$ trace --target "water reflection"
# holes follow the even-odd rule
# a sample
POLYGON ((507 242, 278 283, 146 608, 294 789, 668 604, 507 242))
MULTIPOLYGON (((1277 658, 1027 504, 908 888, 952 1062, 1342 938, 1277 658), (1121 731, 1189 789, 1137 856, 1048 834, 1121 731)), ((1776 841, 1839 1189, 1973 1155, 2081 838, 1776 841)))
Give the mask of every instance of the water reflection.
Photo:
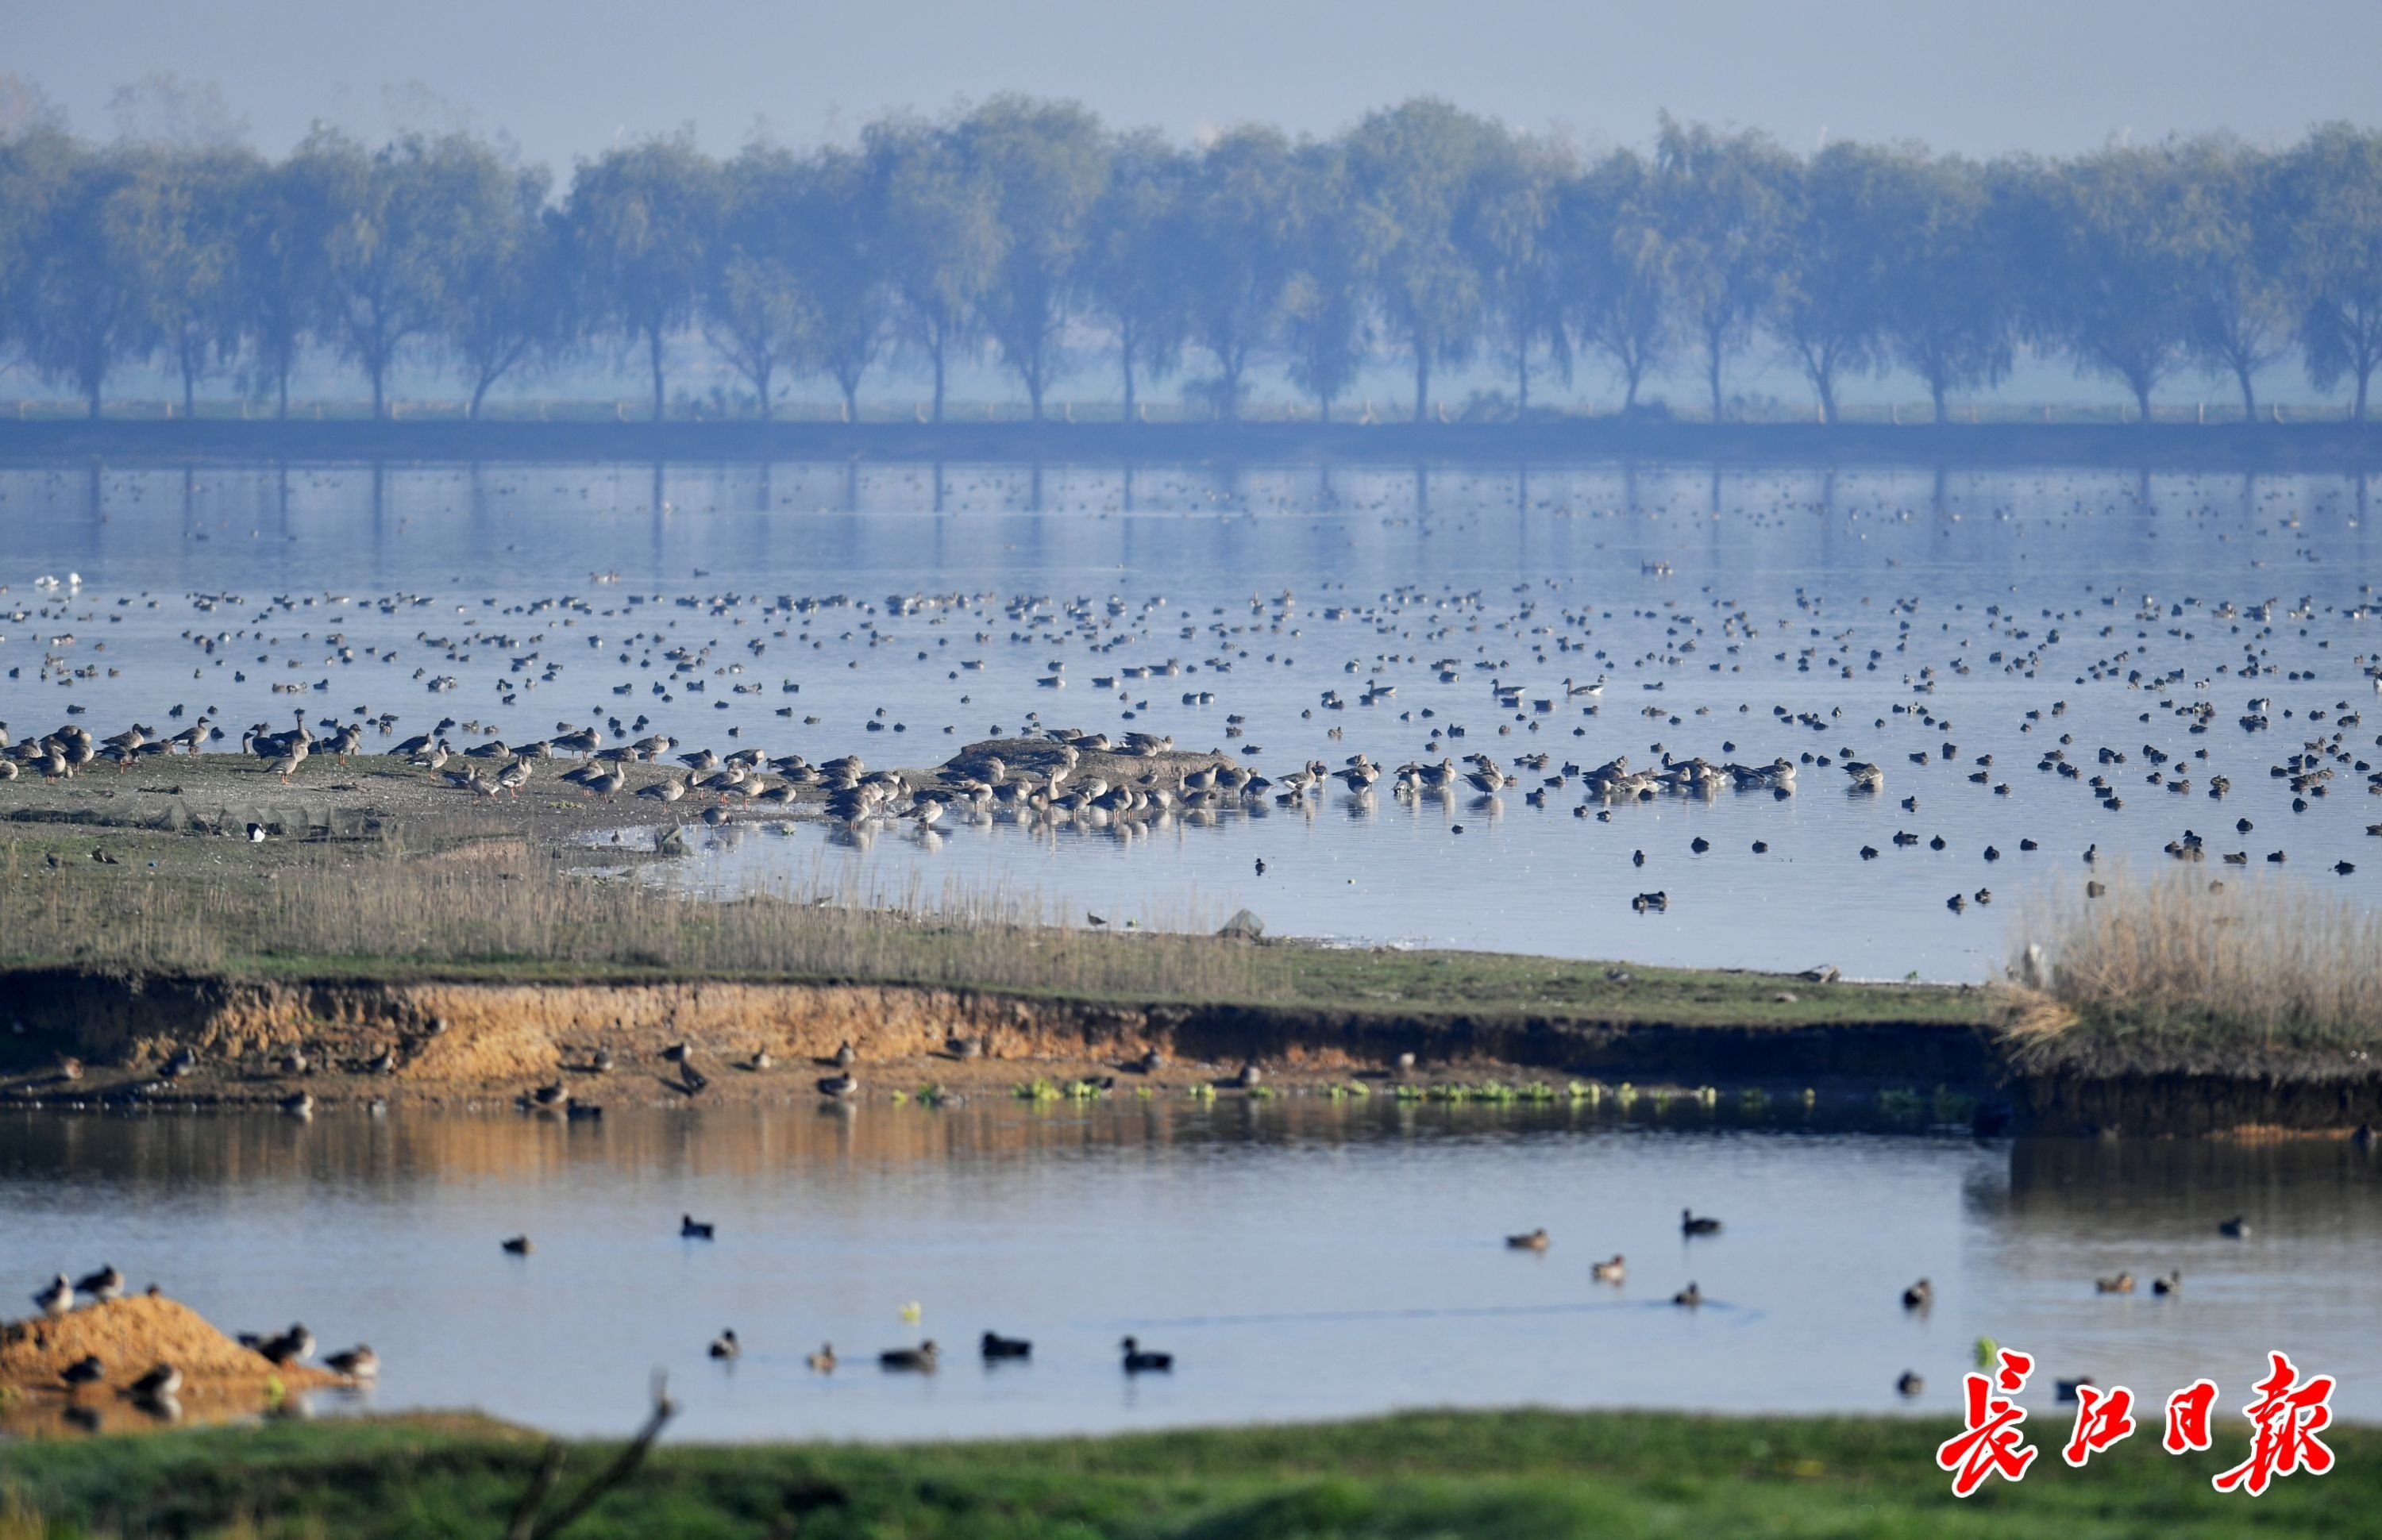
POLYGON ((2340 1379, 2344 1416, 2382 1414, 2369 1283, 2382 1259, 2372 1162, 2346 1143, 1981 1144, 1964 1137, 1850 1133, 1802 1110, 1497 1108, 1309 1099, 1036 1105, 997 1097, 947 1109, 776 1107, 619 1114, 590 1125, 489 1115, 104 1118, 18 1114, 0 1121, 0 1235, 25 1280, 111 1261, 237 1330, 302 1316, 329 1346, 370 1339, 385 1363, 378 1406, 470 1405, 571 1432, 613 1432, 634 1418, 647 1370, 667 1365, 688 1407, 688 1436, 912 1438, 1365 1413, 1399 1406, 1543 1404, 1886 1410, 1905 1369, 1929 1381, 1916 1407, 1948 1410, 1976 1336, 2038 1352, 2048 1378, 2085 1374, 2151 1395, 2205 1372, 2237 1399, 2271 1346, 2340 1379), (926 1380, 848 1366, 921 1335, 963 1345, 988 1327, 1037 1340, 1033 1363, 991 1375, 963 1351, 926 1380), (1111 1351, 1124 1332, 1180 1357, 1172 1380, 1127 1386, 1111 1351), (2183 1272, 2178 1299, 2096 1297, 2093 1276, 2183 1272), (731 1375, 704 1359, 723 1326, 747 1345, 731 1375), (1555 1243, 1543 1256, 1509 1252, 1502 1237, 1545 1225, 1555 1243), (803 1365, 821 1341, 834 1341, 848 1365, 829 1378, 803 1365), (1683 1239, 1680 1208, 1724 1218, 1719 1237, 1683 1239), (1589 1262, 1626 1253, 1625 1287, 1591 1282, 1589 1262), (681 1212, 718 1225, 715 1245, 679 1240, 681 1212), (1932 1278, 1934 1307, 1905 1314, 1901 1289, 1932 1278), (1691 1313, 1667 1302, 1691 1279, 1710 1302, 1691 1313), (499 1240, 531 1234, 533 1256, 503 1256, 499 1240), (2218 1219, 2245 1216, 2248 1239, 2220 1238, 2218 1219))

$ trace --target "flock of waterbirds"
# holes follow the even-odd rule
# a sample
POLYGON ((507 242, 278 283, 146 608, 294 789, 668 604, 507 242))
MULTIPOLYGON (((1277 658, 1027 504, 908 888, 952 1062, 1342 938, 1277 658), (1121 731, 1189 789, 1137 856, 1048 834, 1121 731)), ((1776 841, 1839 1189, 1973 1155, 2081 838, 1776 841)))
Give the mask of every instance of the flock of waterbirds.
MULTIPOLYGON (((64 1271, 31 1297, 44 1318, 63 1318, 85 1304, 104 1305, 124 1299, 128 1286, 124 1274, 111 1264, 74 1280, 64 1271)), ((125 1399, 164 1421, 178 1421, 183 1412, 178 1399, 186 1380, 183 1367, 166 1357, 153 1363, 121 1391, 125 1399)), ((236 1340, 275 1369, 313 1360, 319 1346, 313 1334, 301 1322, 278 1333, 240 1333, 236 1340)), ((381 1367, 377 1353, 367 1344, 360 1345, 324 1356, 321 1365, 351 1386, 362 1386, 376 1380, 381 1367)), ((60 1373, 60 1389, 77 1393, 105 1382, 111 1367, 94 1352, 68 1364, 60 1373)), ((152 1299, 160 1296, 160 1288, 152 1282, 143 1292, 152 1299)))
MULTIPOLYGON (((1719 1236, 1725 1228, 1721 1219, 1683 1207, 1679 1216, 1679 1230, 1684 1241, 1719 1236)), ((1931 1280, 1923 1277, 1903 1289, 1898 1297, 1904 1312, 1923 1314, 1933 1309, 1936 1295, 1931 1280)), ((1619 1289, 1627 1279, 1627 1256, 1617 1253, 1609 1259, 1590 1263, 1590 1280, 1619 1289)), ((1544 1255, 1553 1244, 1549 1230, 1542 1227, 1506 1236, 1504 1244, 1511 1250, 1544 1255)), ((1692 1278, 1671 1297, 1673 1306, 1694 1311, 1713 1302, 1692 1278)), ((2135 1280, 2131 1273, 2122 1272, 2113 1277, 2093 1279, 2094 1291, 2105 1296, 2134 1293, 2135 1280)), ((1906 1399, 1919 1396, 1925 1388, 1924 1378, 1917 1371, 1905 1370, 1896 1381, 1897 1392, 1906 1399)), ((2153 1291, 2162 1299, 2181 1294, 2182 1275, 2179 1268, 2154 1279, 2153 1291)), ((2078 1387, 2096 1383, 2090 1375, 2056 1381, 2058 1400, 2073 1401, 2078 1387)), ((2217 1233, 2233 1240, 2246 1239, 2251 1231, 2245 1220, 2238 1216, 2218 1223, 2217 1233)))
MULTIPOLYGON (((492 801, 532 788, 547 760, 578 762, 554 778, 591 800, 635 798, 669 820, 696 811, 706 825, 808 807, 854 829, 906 825, 923 835, 995 820, 1105 830, 1306 806, 1325 791, 1462 804, 1493 817, 1508 797, 1610 823, 1619 807, 1673 797, 1792 796, 1814 770, 1919 820, 1938 796, 2009 797, 2010 727, 2038 774, 2117 813, 2144 791, 2179 813, 2187 797, 2224 801, 2261 767, 2302 813, 2352 773, 2381 793, 2355 700, 2310 694, 2314 670, 2277 662, 2288 628, 2355 626, 2369 605, 2100 595, 2032 615, 2013 605, 1958 605, 1928 639, 1926 601, 1904 594, 1875 615, 1798 590, 1793 613, 1762 619, 1754 605, 1713 593, 1615 611, 1581 599, 1576 579, 1520 582, 1509 595, 1411 584, 1308 605, 1288 590, 1202 617, 1174 598, 959 593, 890 595, 627 593, 597 572, 595 591, 451 606, 458 627, 387 634, 441 607, 436 594, 188 596, 205 622, 182 632, 204 679, 247 645, 288 673, 317 655, 331 672, 270 682, 271 690, 309 695, 333 688, 338 670, 376 663, 442 697, 473 678, 497 697, 487 715, 449 714, 399 741, 407 715, 386 703, 331 714, 298 706, 289 727, 257 721, 237 734, 241 748, 285 784, 314 760, 392 752, 462 795, 492 801), (766 751, 741 740, 795 728, 796 703, 853 688, 835 679, 757 678, 765 660, 789 653, 804 673, 836 660, 881 679, 888 693, 858 724, 863 732, 908 732, 907 715, 964 705, 1002 680, 1050 692, 1087 684, 1123 719, 1114 729, 1051 726, 1038 709, 927 771, 766 751), (1978 675, 2041 684, 2056 672, 2130 695, 2140 734, 2078 739, 2066 696, 2051 690, 1986 732, 2001 748, 1965 747, 1937 692, 1978 675), (497 718, 520 719, 530 690, 570 686, 593 666, 614 697, 645 696, 646 713, 596 712, 526 741, 508 739, 497 718), (1268 771, 1249 736, 1261 728, 1321 737, 1334 751, 1268 771), (1623 691, 1659 734, 1641 759, 1611 744, 1623 691), (1494 753, 1462 740, 1563 733, 1607 741, 1598 755, 1517 744, 1494 753), (2261 764, 2221 764, 2213 734, 2228 725, 2278 742, 2261 764), (1784 698, 1725 703, 1713 693, 1731 676, 1769 671, 1784 698), (1338 752, 1353 720, 1411 740, 1406 753, 1338 752), (1347 683, 1300 689, 1293 650, 1319 647, 1347 683), (698 712, 709 709, 728 742, 690 748, 698 712), (1332 642, 1368 632, 1377 650, 1332 654, 1332 642), (1200 726, 1222 731, 1197 753, 1175 746, 1200 726), (2150 667, 2154 650, 2180 642, 2186 658, 2150 667), (1671 728, 1720 740, 1683 753, 1671 728), (2279 705, 2267 677, 2280 674, 2298 700, 2279 705), (2230 709, 2220 703, 2227 675, 2246 685, 2230 709), (2217 635, 2242 637, 2238 656, 2223 657, 2217 635), (1600 643, 1641 639, 1634 655, 1600 643)), ((223 711, 188 699, 102 737, 73 721, 122 669, 76 663, 73 633, 50 631, 38 679, 74 690, 65 724, 5 747, 0 775, 56 778, 230 744, 223 711)), ((2283 865, 2291 851, 2254 842, 2261 817, 2230 818, 2234 842, 2178 816, 2164 849, 2179 860, 2283 865)), ((10 618, 49 626, 106 607, 72 577, 36 583, 42 601, 10 618)), ((2020 828, 1974 847, 1986 865, 2044 849, 2048 833, 2020 828)), ((1921 825, 1858 845, 1860 861, 1951 842, 1921 825)), ((1963 885, 1945 900, 1955 912, 1994 901, 1991 886, 1963 885)), ((1629 896, 1639 912, 1667 911, 1673 895, 1657 886, 1629 896)), ((2359 652, 2351 666, 2382 691, 2382 654, 2359 652)), ((2323 858, 2341 876, 2357 869, 2345 848, 2323 858)), ((832 736, 817 711, 806 711, 803 736, 832 736)), ((1683 844, 1689 859, 1713 853, 1701 833, 1683 844)))
MULTIPOLYGON (((594 801, 632 798, 660 820, 697 813, 706 824, 817 808, 853 832, 910 827, 924 840, 992 821, 1113 833, 1310 805, 1326 791, 1364 808, 1378 792, 1495 817, 1509 799, 1611 824, 1619 806, 1665 798, 1788 797, 1823 770, 1850 796, 1907 815, 1843 853, 1868 862, 1916 849, 1995 864, 2052 848, 2093 865, 2102 848, 2063 813, 2032 829, 1994 811, 2021 764, 2108 815, 2146 796, 2171 811, 2159 833, 2169 857, 2281 867, 2295 852, 2255 837, 2280 811, 2193 819, 2181 798, 2244 799, 2259 768, 2302 815, 2351 773, 2381 791, 2352 695, 2317 695, 2313 667, 2373 616, 2368 584, 2346 605, 2272 597, 2159 597, 2115 585, 2057 582, 2046 605, 1945 603, 1912 584, 1890 599, 1797 587, 1787 602, 1671 592, 1685 552, 1640 559, 1634 603, 1599 602, 1577 573, 1490 589, 1401 582, 1376 593, 1250 593, 1243 608, 1174 593, 892 593, 880 600, 715 588, 637 587, 612 570, 548 593, 190 593, 195 619, 178 637, 211 686, 317 696, 373 666, 372 692, 486 691, 493 701, 396 740, 411 715, 390 703, 251 725, 238 740, 285 782, 315 759, 389 749, 469 798, 496 801, 536 787, 545 759, 577 759, 558 779, 594 801), (747 740, 780 732, 851 751, 851 733, 959 733, 978 694, 1016 725, 927 770, 866 766, 857 752, 766 752, 747 740), (641 698, 508 743, 538 687, 641 698), (1064 729, 1021 700, 1086 688, 1121 724, 1064 729), (1994 717, 1958 732, 1938 695, 1989 681, 1994 717), (1963 798, 1963 827, 2015 823, 1983 838, 1923 826, 1943 798, 1963 798), (2235 763, 2219 747, 2229 725, 2276 746, 2235 763), (1300 737, 1290 769, 1274 769, 1255 739, 1300 737), (1474 742, 1564 734, 1597 752, 1474 742), (1656 738, 1615 753, 1628 714, 1641 714, 1656 738), (1343 752, 1357 725, 1404 750, 1343 752), (1766 676, 1773 700, 1721 695, 1766 676), (1998 717, 2015 690, 2035 699, 1998 717)), ((233 741, 215 704, 169 702, 165 718, 96 739, 74 724, 129 665, 81 663, 71 621, 120 621, 167 602, 147 593, 98 601, 69 573, 8 617, 43 631, 38 681, 73 690, 68 724, 11 746, 0 773, 59 776, 233 741)), ((1752 507, 1755 529, 1810 511, 1853 525, 1911 522, 1909 509, 1832 496, 1826 507, 1752 507)), ((1626 853, 1649 876, 1721 853, 1699 834, 1626 853)), ((1961 883, 1943 901, 1955 913, 1995 901, 1991 885, 1961 883)), ((2382 691, 2382 653, 2361 646, 2351 668, 2382 691)), ((1670 911, 1670 885, 1627 894, 1636 911, 1670 911)), ((2357 850, 2334 844, 2319 862, 2351 877, 2357 850)), ((1449 534, 1480 519, 1417 511, 1449 534)), ((2099 517, 2077 492, 2057 521, 2099 517)), ((992 481, 962 479, 958 513, 992 481)), ((1777 835, 1743 843, 1760 865, 1777 835)), ((2292 516, 2281 532, 2318 557, 2292 516)), ((2234 517, 2212 503, 2189 518, 2234 517)))

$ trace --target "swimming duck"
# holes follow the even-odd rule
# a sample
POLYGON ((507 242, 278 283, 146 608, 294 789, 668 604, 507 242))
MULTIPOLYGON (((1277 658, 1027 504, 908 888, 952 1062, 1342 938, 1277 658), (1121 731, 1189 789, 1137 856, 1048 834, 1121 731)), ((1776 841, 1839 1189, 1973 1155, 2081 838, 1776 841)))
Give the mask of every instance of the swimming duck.
POLYGON ((1683 1234, 1695 1235, 1718 1233, 1723 1228, 1722 1223, 1718 1218, 1711 1216, 1699 1216, 1692 1214, 1691 1210, 1683 1208, 1681 1215, 1680 1228, 1683 1234))
POLYGON ((937 1364, 938 1349, 933 1339, 926 1339, 918 1347, 890 1350, 878 1353, 880 1366, 889 1371, 932 1372, 937 1364))
POLYGON ((986 1360, 1022 1359, 1031 1357, 1032 1342, 1023 1338, 1005 1338, 988 1329, 982 1336, 980 1344, 981 1355, 986 1360))
POLYGON ((533 1241, 525 1235, 519 1235, 505 1241, 501 1243, 501 1248, 506 1253, 521 1256, 530 1255, 534 1249, 533 1241))
POLYGON ((2176 1270, 2166 1276, 2154 1279, 2154 1293, 2159 1296, 2169 1296, 2179 1294, 2181 1286, 2179 1270, 2176 1270))
POLYGON ((360 1344, 354 1348, 328 1356, 325 1361, 325 1367, 352 1380, 364 1380, 376 1378, 379 1365, 376 1353, 368 1345, 360 1344))
POLYGON ((2078 1392, 2081 1387, 2095 1386, 2096 1382, 2092 1376, 2081 1376, 2074 1379, 2060 1379, 2055 1381, 2056 1399, 2059 1403, 2072 1403, 2078 1399, 2078 1392))
POLYGON ((821 1094, 838 1100, 849 1100, 854 1097, 859 1088, 859 1083, 854 1076, 846 1072, 822 1078, 817 1083, 821 1094))
POLYGON ((1593 1262, 1590 1266, 1591 1278, 1596 1281, 1620 1284, 1626 1280, 1626 1259, 1623 1254, 1617 1253, 1608 1261, 1593 1262))
POLYGON ((2218 1232, 2225 1237, 2238 1239, 2247 1238, 2251 1232, 2250 1228, 2242 1217, 2236 1216, 2219 1223, 2218 1232))
POLYGON ((2121 1272, 2113 1277, 2095 1278, 2096 1292, 2106 1294, 2129 1294, 2134 1291, 2135 1281, 2130 1272, 2121 1272))
POLYGON ((806 1364, 810 1370, 819 1373, 832 1373, 837 1365, 837 1358, 831 1342, 822 1344, 821 1349, 807 1356, 806 1364))
POLYGON ((1924 1277, 1902 1291, 1901 1302, 1905 1310, 1920 1310, 1931 1306, 1933 1302, 1932 1283, 1924 1277))
POLYGON ((1675 1294, 1672 1302, 1675 1305, 1692 1308, 1698 1307, 1704 1302, 1699 1287, 1695 1282, 1690 1281, 1686 1288, 1675 1294))
POLYGON ((712 1340, 708 1347, 708 1356, 716 1360, 731 1360, 741 1355, 741 1344, 733 1329, 723 1329, 722 1333, 712 1340))
POLYGON ((1923 1391, 1925 1381, 1917 1372, 1906 1370, 1897 1380, 1896 1387, 1898 1395, 1906 1399, 1915 1398, 1923 1391))
POLYGON ((699 1239, 707 1241, 716 1239, 716 1225, 710 1222, 698 1222, 689 1215, 682 1214, 680 1234, 681 1239, 699 1239))
POLYGON ((1148 1351, 1141 1350, 1135 1337, 1128 1336, 1122 1339, 1123 1369, 1129 1375, 1149 1372, 1172 1372, 1173 1355, 1169 1352, 1148 1351))
POLYGON ((1506 1236, 1506 1243, 1509 1248, 1539 1252, 1545 1252, 1551 1244, 1548 1232, 1543 1227, 1529 1232, 1506 1236))

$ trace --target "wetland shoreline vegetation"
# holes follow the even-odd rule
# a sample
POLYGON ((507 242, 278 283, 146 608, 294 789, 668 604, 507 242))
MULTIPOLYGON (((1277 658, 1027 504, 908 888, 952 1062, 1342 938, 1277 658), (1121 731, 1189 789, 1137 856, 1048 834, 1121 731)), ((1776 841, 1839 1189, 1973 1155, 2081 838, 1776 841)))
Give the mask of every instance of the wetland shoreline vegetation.
POLYGON ((188 826, 78 821, 16 824, 0 849, 0 963, 29 1033, 7 1045, 12 1100, 157 1094, 231 1105, 278 1098, 288 1087, 262 1066, 304 1052, 329 1070, 451 1021, 451 1040, 410 1050, 394 1082, 359 1073, 325 1094, 475 1096, 568 1068, 596 1041, 635 1049, 690 1040, 724 1063, 761 1046, 792 1063, 851 1040, 905 1076, 982 1083, 1091 1073, 1157 1049, 1173 1061, 1273 1063, 1292 1085, 1322 1090, 1415 1057, 1422 1082, 1547 1083, 1599 1096, 1616 1084, 1727 1086, 1773 1097, 1820 1082, 1962 1093, 1994 1118, 2049 1131, 2219 1132, 2244 1127, 2345 1131, 2382 1120, 2382 1023, 2364 987, 2375 923, 2345 903, 2275 882, 2219 893, 2183 878, 2113 881, 2090 900, 2040 902, 2020 920, 2010 983, 1985 987, 1859 983, 1832 976, 1656 968, 1511 955, 1227 939, 1203 922, 1130 934, 1075 925, 1064 905, 1010 891, 794 883, 722 901, 640 878, 646 858, 582 842, 589 809, 484 821, 424 818, 356 837, 233 844, 188 826), (155 1087, 153 1061, 195 1042, 214 1068, 174 1088, 155 1087), (50 1070, 67 1054, 91 1061, 91 1081, 62 1087, 50 1070), (95 823, 114 862, 89 859, 95 823), (964 1040, 981 1053, 955 1063, 946 1045, 964 1040))
MULTIPOLYGON (((1697 1416, 1667 1412, 1419 1412, 1362 1422, 1185 1431, 1096 1438, 878 1447, 845 1445, 661 1446, 570 1529, 574 1539, 671 1534, 1226 1537, 1432 1534, 1781 1535, 1858 1532, 1874 1537, 2137 1534, 2146 1511, 2182 1539, 2238 1534, 2247 1521, 2272 1535, 2344 1534, 2376 1499, 2382 1434, 2337 1424, 2323 1434, 2339 1461, 2327 1476, 2278 1482, 2246 1515, 2241 1496, 2213 1493, 2208 1476, 2239 1458, 2241 1443, 2229 1429, 2210 1453, 2178 1459, 2139 1436, 2075 1472, 2044 1460, 2024 1485, 1997 1484, 1955 1506, 1932 1455, 1958 1424, 1940 1418, 1697 1416)), ((0 1447, 0 1534, 13 1540, 176 1533, 199 1540, 329 1534, 386 1537, 501 1533, 540 1465, 545 1440, 487 1418, 459 1415, 335 1421, 0 1447)), ((617 1445, 563 1445, 570 1490, 613 1458, 617 1445)), ((2061 1419, 2040 1414, 2026 1432, 2055 1446, 2061 1419)))

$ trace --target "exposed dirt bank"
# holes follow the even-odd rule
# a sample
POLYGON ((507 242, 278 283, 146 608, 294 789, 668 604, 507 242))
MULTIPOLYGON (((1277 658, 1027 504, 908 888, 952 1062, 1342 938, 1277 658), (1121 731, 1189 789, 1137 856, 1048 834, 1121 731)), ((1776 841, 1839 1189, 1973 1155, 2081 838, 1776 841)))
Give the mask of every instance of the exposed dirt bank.
POLYGON ((0 1092, 14 1100, 141 1099, 269 1103, 305 1090, 322 1099, 378 1097, 393 1101, 477 1101, 564 1081, 580 1099, 669 1100, 685 1094, 676 1047, 685 1045, 714 1098, 814 1095, 813 1080, 846 1042, 855 1048, 864 1097, 936 1082, 955 1086, 1114 1071, 1154 1050, 1166 1060, 1148 1082, 1189 1084, 1256 1062, 1269 1078, 1297 1083, 1394 1069, 1411 1053, 1418 1076, 1478 1080, 1504 1071, 1684 1084, 1856 1079, 1981 1087, 1995 1074, 1990 1038, 1973 1025, 1866 1022, 1782 1027, 1587 1023, 1524 1016, 1479 1018, 1246 1006, 1125 1005, 995 992, 875 984, 669 981, 517 984, 470 982, 242 981, 190 976, 127 977, 59 969, 9 974, 6 994, 16 1023, 0 1092), (171 1081, 164 1071, 186 1050, 197 1063, 171 1081), (609 1076, 590 1072, 600 1052, 611 1056, 609 1076), (769 1071, 743 1068, 767 1053, 769 1071))
POLYGON ((583 1105, 808 1098, 848 1043, 864 1101, 937 1084, 954 1090, 1004 1090, 1029 1080, 1132 1074, 1131 1083, 1163 1087, 1234 1082, 1244 1064, 1259 1065, 1266 1083, 1295 1087, 1403 1071, 1425 1082, 1578 1078, 1650 1085, 1952 1087, 1983 1096, 1986 1130, 2194 1136, 2240 1130, 2345 1131, 2382 1122, 2382 1075, 2042 1074, 2017 1066, 1993 1030, 1967 1024, 1853 1021, 1774 1026, 1691 1025, 1241 1005, 1134 1005, 979 990, 863 984, 667 980, 524 984, 320 979, 287 982, 191 976, 133 977, 57 969, 17 971, 4 981, 13 1033, 0 1044, 0 1099, 22 1103, 272 1105, 304 1092, 319 1103, 466 1104, 512 1098, 559 1082, 583 1105), (1163 1063, 1143 1075, 1143 1057, 1155 1051, 1163 1063))

